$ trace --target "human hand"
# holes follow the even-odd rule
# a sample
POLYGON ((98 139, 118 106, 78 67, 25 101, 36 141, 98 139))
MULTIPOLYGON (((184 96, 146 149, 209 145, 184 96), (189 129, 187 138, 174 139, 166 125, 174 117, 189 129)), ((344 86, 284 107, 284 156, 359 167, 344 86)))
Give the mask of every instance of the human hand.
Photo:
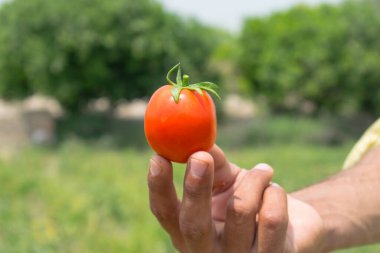
POLYGON ((286 195, 282 188, 275 184, 270 184, 273 174, 272 168, 265 164, 260 164, 250 170, 244 170, 227 161, 222 151, 215 145, 210 152, 197 152, 190 157, 186 171, 184 182, 184 192, 182 201, 178 200, 173 183, 172 164, 165 159, 157 155, 152 158, 148 178, 150 193, 150 205, 153 212, 162 226, 169 234, 175 247, 181 252, 189 253, 194 252, 200 253, 223 252, 250 252, 269 253, 284 252, 288 253, 317 252, 312 250, 318 244, 322 228, 318 214, 308 205, 286 195))

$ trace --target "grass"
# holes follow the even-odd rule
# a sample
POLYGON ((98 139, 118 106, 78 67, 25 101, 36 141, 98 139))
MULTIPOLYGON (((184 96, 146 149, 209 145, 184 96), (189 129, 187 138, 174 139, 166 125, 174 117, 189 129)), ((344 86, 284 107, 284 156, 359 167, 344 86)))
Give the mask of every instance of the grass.
MULTIPOLYGON (((72 138, 53 149, 28 148, 11 158, 0 160, 0 252, 15 253, 25 252, 32 253, 64 252, 77 253, 114 253, 175 252, 168 238, 149 211, 146 181, 148 161, 152 153, 149 149, 130 147, 118 148, 91 144, 72 138)), ((308 136, 325 132, 324 128, 303 120, 297 124, 302 131, 292 127, 293 120, 280 119, 271 121, 271 127, 266 131, 264 125, 247 123, 234 132, 231 126, 221 127, 219 142, 231 161, 247 169, 260 162, 267 162, 273 165, 276 171, 275 181, 290 191, 320 180, 339 171, 345 156, 353 144, 352 140, 347 140, 335 145, 328 146, 307 138, 298 139, 300 134, 308 136), (278 137, 281 141, 271 141, 269 133, 273 131, 277 134, 276 125, 281 133, 278 137), (241 140, 230 143, 233 138, 232 133, 238 133, 234 136, 241 140), (260 141, 254 142, 258 135, 257 131, 261 131, 260 141), (244 142, 250 137, 253 143, 244 142)), ((341 251, 350 253, 369 252, 380 252, 380 245, 341 251)), ((175 181, 179 193, 184 170, 182 166, 176 166, 175 181)))

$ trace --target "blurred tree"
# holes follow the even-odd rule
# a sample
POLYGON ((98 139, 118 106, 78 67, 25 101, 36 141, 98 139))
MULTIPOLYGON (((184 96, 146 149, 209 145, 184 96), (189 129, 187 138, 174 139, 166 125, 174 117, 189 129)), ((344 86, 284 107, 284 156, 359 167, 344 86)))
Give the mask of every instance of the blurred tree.
POLYGON ((361 112, 380 113, 380 32, 380 3, 375 0, 364 0, 360 1, 349 1, 339 5, 321 5, 317 7, 298 6, 287 11, 263 18, 255 18, 246 20, 240 41, 242 49, 240 65, 245 75, 250 82, 255 93, 265 95, 267 100, 274 110, 301 111, 307 107, 312 111, 349 112, 361 112))
POLYGON ((160 5, 150 0, 108 0, 78 0, 74 1, 58 0, 53 1, 45 0, 14 0, 0 5, 0 95, 8 98, 23 97, 33 92, 38 92, 54 96, 68 109, 77 110, 90 99, 100 97, 107 97, 114 101, 121 99, 128 99, 150 95, 157 87, 165 83, 165 74, 170 67, 180 61, 188 72, 197 77, 207 78, 212 74, 207 60, 212 53, 219 33, 192 20, 184 20, 177 16, 164 11, 160 5))

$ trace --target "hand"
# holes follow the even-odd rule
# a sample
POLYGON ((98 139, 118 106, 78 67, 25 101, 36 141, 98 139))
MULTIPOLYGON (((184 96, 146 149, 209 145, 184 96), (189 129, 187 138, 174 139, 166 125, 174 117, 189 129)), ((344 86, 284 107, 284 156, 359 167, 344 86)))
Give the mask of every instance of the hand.
POLYGON ((150 205, 153 212, 162 226, 169 234, 175 247, 181 252, 188 253, 195 252, 199 253, 224 252, 249 252, 270 253, 283 252, 290 253, 313 252, 320 243, 322 236, 322 224, 319 216, 312 207, 287 195, 282 188, 275 184, 270 183, 273 176, 273 169, 265 164, 260 164, 248 171, 228 162, 220 149, 215 146, 209 153, 203 152, 198 152, 192 155, 189 160, 184 181, 184 193, 182 202, 178 200, 173 183, 172 164, 165 159, 157 155, 152 158, 148 178, 150 193, 150 205))
MULTIPOLYGON (((293 197, 289 195, 287 196, 288 203, 288 212, 289 222, 288 227, 286 233, 286 242, 284 251, 280 251, 278 252, 291 253, 319 253, 326 252, 324 249, 325 230, 324 229, 322 220, 319 214, 312 206, 293 197)), ((261 251, 267 253, 272 251, 261 251)))

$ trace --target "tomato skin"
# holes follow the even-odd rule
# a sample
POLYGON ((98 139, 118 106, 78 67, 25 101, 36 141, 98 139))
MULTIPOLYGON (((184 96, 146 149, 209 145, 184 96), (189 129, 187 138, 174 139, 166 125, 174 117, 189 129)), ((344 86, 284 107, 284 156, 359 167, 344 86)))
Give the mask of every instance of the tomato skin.
POLYGON ((176 103, 171 93, 172 85, 165 85, 158 89, 152 96, 149 102, 146 110, 144 124, 145 134, 148 142, 152 149, 158 154, 171 161, 181 163, 185 163, 191 154, 198 151, 209 151, 215 142, 217 129, 215 106, 212 99, 204 90, 202 96, 197 92, 184 88, 181 92, 178 103, 176 103))

